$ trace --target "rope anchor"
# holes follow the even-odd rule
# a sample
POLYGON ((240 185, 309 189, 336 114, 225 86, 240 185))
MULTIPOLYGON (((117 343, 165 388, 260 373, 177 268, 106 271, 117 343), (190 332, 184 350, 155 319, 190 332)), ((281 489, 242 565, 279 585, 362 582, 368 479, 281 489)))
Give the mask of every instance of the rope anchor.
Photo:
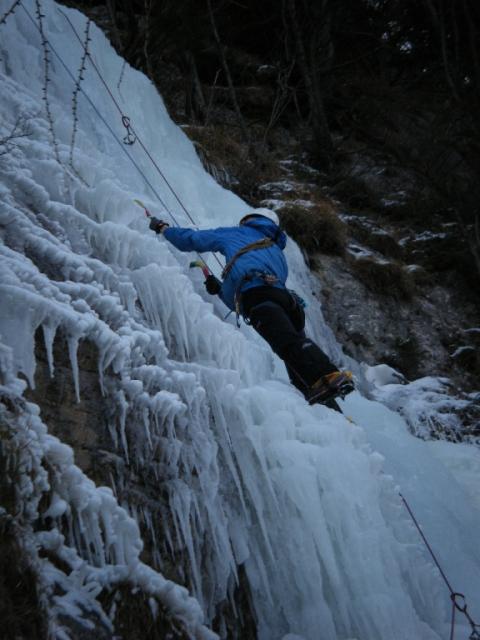
POLYGON ((450 593, 450 598, 452 602, 450 640, 454 640, 455 630, 455 614, 457 610, 465 616, 472 630, 468 640, 480 640, 480 626, 473 619, 467 610, 467 604, 464 594, 454 591, 434 552, 420 526, 409 504, 403 495, 400 492, 399 495, 405 506, 424 543, 440 573, 450 593))
POLYGON ((476 629, 480 629, 480 626, 474 622, 467 609, 468 609, 464 594, 456 592, 452 592, 450 597, 454 608, 464 614, 472 629, 469 640, 475 640, 480 639, 480 632, 476 629))
POLYGON ((126 134, 123 140, 124 144, 129 145, 133 145, 136 141, 136 136, 134 133, 130 123, 130 118, 122 114, 122 123, 126 130, 126 134))

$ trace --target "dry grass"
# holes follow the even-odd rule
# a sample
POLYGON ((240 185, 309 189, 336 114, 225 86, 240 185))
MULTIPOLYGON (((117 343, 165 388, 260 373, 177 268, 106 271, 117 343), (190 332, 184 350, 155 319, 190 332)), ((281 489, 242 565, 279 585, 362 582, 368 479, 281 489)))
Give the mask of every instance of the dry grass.
POLYGON ((219 182, 225 186, 229 186, 238 178, 238 174, 246 160, 246 148, 228 132, 226 127, 216 126, 198 126, 190 125, 183 127, 184 132, 193 142, 199 157, 205 169, 219 182))
POLYGON ((376 211, 378 204, 378 199, 376 195, 365 183, 359 176, 346 176, 337 182, 333 189, 335 196, 345 204, 350 209, 361 211, 376 211))
POLYGON ((240 167, 245 156, 245 146, 241 141, 239 137, 235 137, 230 127, 218 125, 216 126, 204 126, 190 125, 183 127, 183 130, 194 143, 197 148, 201 149, 204 153, 209 155, 212 161, 220 165, 226 165, 238 158, 240 167))
POLYGON ((332 204, 326 200, 322 201, 318 200, 313 207, 307 208, 295 205, 287 205, 278 212, 282 226, 291 237, 303 248, 309 253, 321 252, 332 255, 344 255, 346 244, 346 226, 338 217, 332 204))
MULTIPOLYGON (((259 184, 277 179, 279 170, 277 161, 273 154, 264 149, 260 152, 256 149, 249 149, 241 139, 238 128, 226 125, 204 126, 189 125, 182 128, 192 141, 205 168, 217 181, 248 198, 256 199, 259 184)), ((252 141, 259 137, 261 132, 251 127, 252 141)))
POLYGON ((411 300, 415 294, 416 289, 414 280, 412 276, 401 264, 394 262, 379 262, 370 258, 357 258, 352 260, 351 264, 354 275, 370 290, 374 293, 387 296, 390 296, 399 300, 411 300))

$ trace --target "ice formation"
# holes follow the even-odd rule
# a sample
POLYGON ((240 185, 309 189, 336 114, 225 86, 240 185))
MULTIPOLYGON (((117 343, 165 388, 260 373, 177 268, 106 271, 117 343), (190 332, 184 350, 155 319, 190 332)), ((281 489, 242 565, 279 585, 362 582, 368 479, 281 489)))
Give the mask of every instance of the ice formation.
MULTIPOLYGON (((139 197, 159 216, 190 224, 185 211, 138 144, 122 150, 123 130, 119 114, 89 63, 79 96, 74 169, 69 164, 72 121, 71 98, 82 52, 65 15, 81 35, 86 17, 46 0, 42 2, 44 32, 50 44, 48 100, 53 122, 49 123, 41 100, 45 74, 44 55, 33 0, 25 0, 0 28, 0 139, 7 137, 20 116, 29 132, 0 156, 1 301, 0 316, 2 395, 11 399, 17 415, 10 434, 23 452, 25 510, 32 523, 38 516, 40 498, 48 493, 50 506, 41 515, 56 524, 31 534, 33 546, 52 551, 72 568, 68 580, 46 560, 40 570, 46 588, 61 581, 64 596, 50 605, 52 628, 60 639, 67 633, 54 622, 63 610, 82 620, 82 610, 93 610, 106 627, 110 620, 96 599, 103 586, 128 579, 182 620, 194 638, 214 637, 207 628, 219 603, 230 598, 238 581, 238 565, 245 566, 261 640, 296 638, 331 640, 437 639, 445 637, 449 612, 447 591, 400 502, 397 483, 413 497, 420 517, 433 534, 439 555, 468 597, 473 614, 478 611, 480 554, 472 538, 480 523, 480 514, 471 489, 474 475, 465 476, 445 449, 434 456, 432 445, 413 438, 401 416, 355 392, 344 405, 356 424, 322 406, 309 407, 287 381, 281 365, 247 326, 238 330, 222 305, 205 295, 199 275, 188 271, 189 258, 153 235, 132 200, 139 197), (53 343, 58 330, 66 337, 78 401, 82 401, 77 359, 78 343, 87 340, 98 346, 98 381, 111 405, 110 437, 128 467, 151 472, 168 494, 171 520, 159 524, 147 508, 136 514, 132 505, 119 506, 112 490, 94 485, 76 466, 71 449, 49 434, 35 406, 21 400, 24 384, 35 385, 35 332, 41 327, 50 369, 54 373, 53 343), (178 546, 186 551, 190 573, 184 577, 193 595, 162 577, 162 558, 178 546), (140 562, 141 539, 137 520, 161 536, 152 568, 140 562), (61 163, 56 162, 52 147, 52 127, 61 163), (53 481, 44 470, 48 465, 55 470, 53 481)), ((235 224, 247 206, 206 174, 188 138, 172 123, 149 80, 127 66, 117 87, 123 64, 100 31, 92 25, 90 51, 95 64, 188 211, 200 227, 235 224)), ((337 362, 347 361, 322 318, 313 283, 296 245, 289 241, 290 285, 308 300, 309 331, 337 362)), ((475 470, 475 449, 464 456, 475 470)), ((10 2, 0 0, 0 17, 10 8, 10 2)), ((220 271, 212 256, 206 256, 212 270, 220 271)), ((350 363, 360 377, 360 366, 350 363)))

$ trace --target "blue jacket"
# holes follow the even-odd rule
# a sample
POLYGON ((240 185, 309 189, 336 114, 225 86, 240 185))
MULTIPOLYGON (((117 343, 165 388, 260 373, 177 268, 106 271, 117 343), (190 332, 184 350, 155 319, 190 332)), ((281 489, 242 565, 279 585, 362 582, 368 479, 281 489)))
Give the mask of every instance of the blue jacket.
POLYGON ((227 263, 236 254, 238 250, 251 243, 266 237, 272 238, 276 243, 271 247, 247 252, 238 258, 224 281, 219 295, 228 307, 233 310, 235 305, 234 300, 236 293, 251 288, 265 285, 264 280, 255 276, 251 279, 243 280, 248 273, 254 271, 264 272, 277 276, 275 287, 284 288, 288 273, 288 268, 283 252, 286 245, 286 234, 272 221, 265 217, 253 217, 240 226, 232 227, 222 227, 210 230, 196 230, 175 227, 167 228, 163 236, 178 249, 182 251, 196 251, 200 253, 208 251, 219 252, 225 257, 227 263))

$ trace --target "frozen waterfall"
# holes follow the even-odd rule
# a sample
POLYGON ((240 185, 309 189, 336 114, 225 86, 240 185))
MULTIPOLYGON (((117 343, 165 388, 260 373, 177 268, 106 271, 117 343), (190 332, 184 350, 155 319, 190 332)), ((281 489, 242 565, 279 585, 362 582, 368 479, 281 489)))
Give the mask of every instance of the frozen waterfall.
MULTIPOLYGON (((42 99, 46 67, 34 0, 24 0, 0 27, 0 140, 22 122, 27 132, 0 157, 0 361, 2 392, 20 400, 26 384, 35 385, 35 333, 41 328, 52 375, 56 367, 52 348, 58 331, 65 335, 78 399, 82 402, 77 355, 78 344, 88 340, 98 348, 98 377, 111 408, 108 428, 116 451, 128 467, 157 477, 168 497, 170 520, 155 523, 153 512, 118 503, 111 488, 97 487, 77 468, 71 449, 49 434, 35 405, 26 403, 17 426, 26 469, 38 469, 37 484, 24 483, 25 503, 35 518, 43 492, 52 495, 47 515, 57 525, 32 534, 32 545, 55 550, 73 569, 67 581, 50 567, 45 584, 61 580, 66 595, 55 606, 71 611, 82 600, 108 618, 94 598, 103 585, 127 577, 186 621, 194 637, 214 637, 207 629, 219 602, 229 598, 238 581, 238 566, 244 565, 261 640, 301 637, 307 640, 440 640, 449 634, 450 597, 398 496, 399 485, 408 498, 457 589, 466 594, 472 616, 480 620, 480 552, 477 539, 480 522, 480 504, 474 487, 480 471, 478 452, 467 445, 424 442, 411 436, 400 415, 354 392, 343 406, 356 423, 322 406, 308 406, 301 395, 289 385, 282 367, 253 331, 224 317, 227 309, 204 293, 201 276, 188 269, 190 258, 153 235, 132 199, 140 198, 161 218, 172 214, 181 225, 191 224, 180 204, 137 143, 122 150, 124 131, 119 113, 88 60, 79 98, 72 170, 69 159, 74 124, 71 104, 75 81, 83 51, 64 15, 83 36, 86 18, 77 11, 42 0, 42 27, 48 43, 48 119, 42 99), (186 552, 190 593, 162 577, 163 560, 179 544, 186 552), (139 523, 151 529, 159 544, 152 568, 142 563, 139 523), (43 459, 58 470, 53 480, 42 470, 43 459), (52 149, 52 136, 58 148, 60 165, 52 149), (69 533, 61 528, 66 517, 70 524, 69 533)), ((237 197, 217 184, 203 169, 191 143, 170 118, 150 81, 118 57, 100 30, 91 25, 91 56, 124 112, 199 227, 234 225, 248 207, 237 197)), ((347 361, 324 320, 315 293, 317 286, 293 240, 288 242, 290 285, 308 300, 309 331, 337 362, 347 361)), ((469 629, 458 616, 458 637, 466 637, 469 629)), ((0 17, 12 6, 11 0, 0 0, 0 17)), ((206 258, 213 271, 221 270, 211 255, 206 258)))

